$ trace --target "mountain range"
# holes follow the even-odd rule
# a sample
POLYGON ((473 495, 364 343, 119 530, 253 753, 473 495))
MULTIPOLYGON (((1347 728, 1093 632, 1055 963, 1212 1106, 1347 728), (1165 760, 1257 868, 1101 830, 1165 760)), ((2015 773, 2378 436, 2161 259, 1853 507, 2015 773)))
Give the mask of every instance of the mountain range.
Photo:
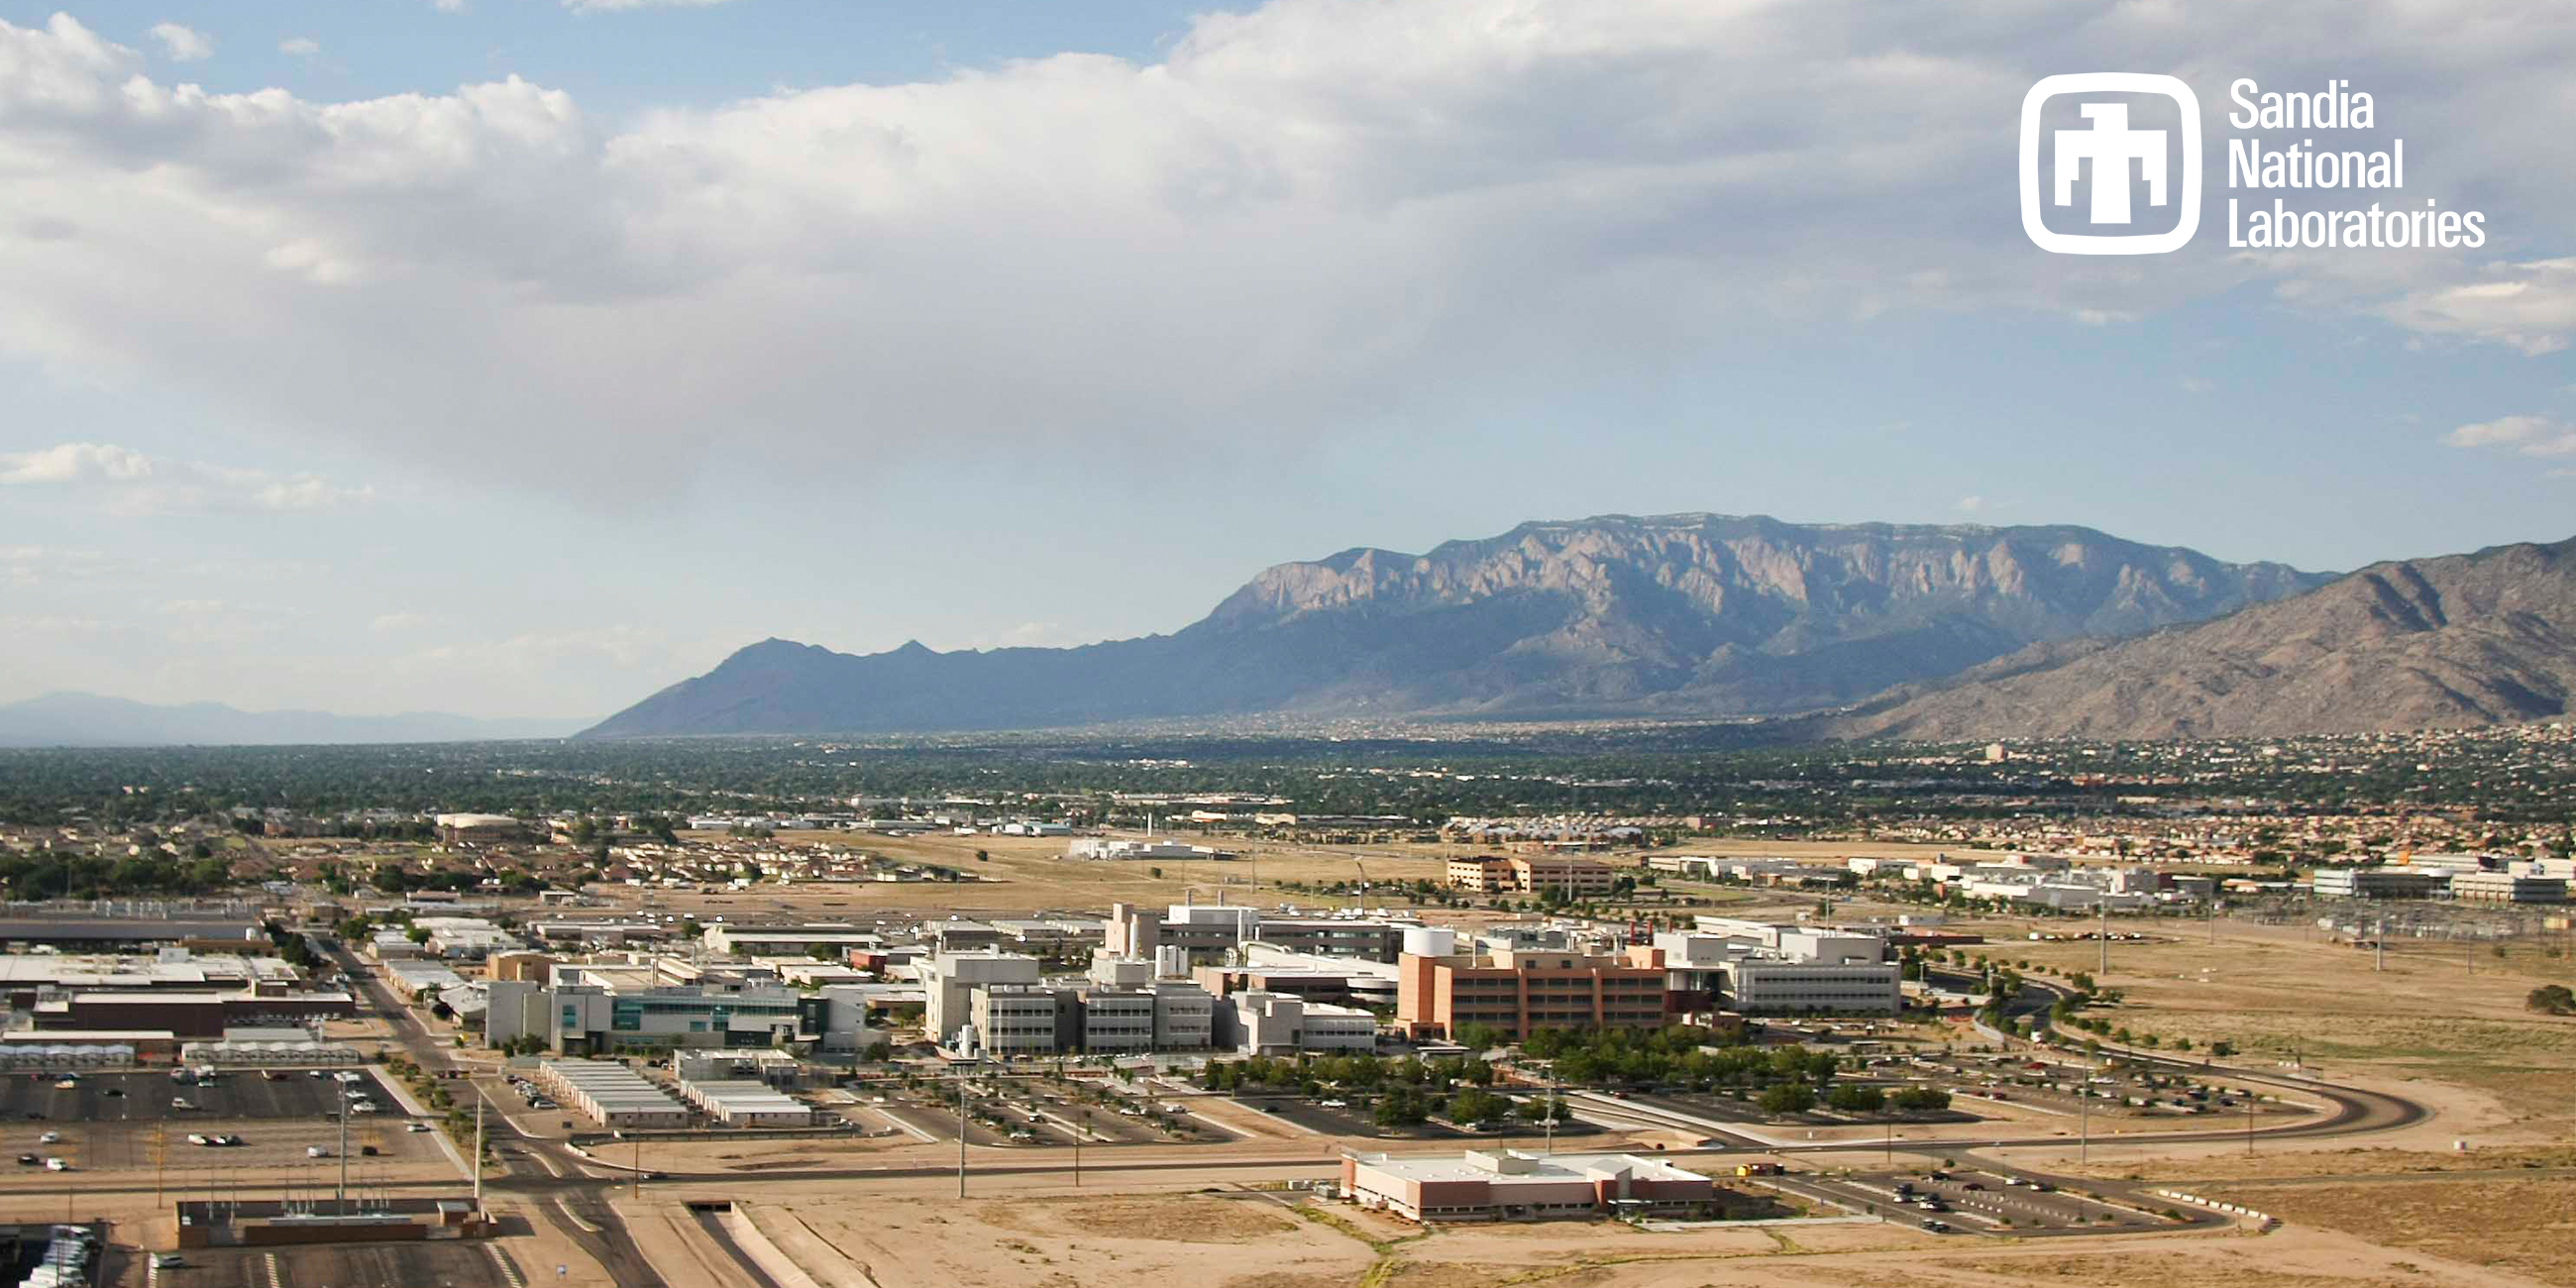
POLYGON ((671 686, 586 731, 589 736, 822 733, 1020 728, 1259 713, 1467 717, 1764 716, 1850 705, 1899 686, 1950 677, 2030 648, 2194 623, 2312 591, 2332 578, 2271 563, 2230 564, 2185 548, 2144 545, 2076 526, 1799 525, 1763 517, 1687 514, 1526 523, 1491 539, 1451 542, 1419 555, 1367 548, 1267 569, 1181 631, 1073 648, 937 652, 916 643, 866 656, 774 639, 741 649, 708 673, 671 686))
POLYGON ((176 705, 156 705, 86 693, 60 692, 0 706, 0 746, 308 745, 489 740, 565 736, 580 727, 577 721, 518 719, 490 720, 434 713, 411 713, 383 716, 350 716, 291 710, 252 712, 210 702, 176 705))
POLYGON ((2136 638, 2040 644, 1940 682, 1902 687, 1830 726, 1841 736, 1949 740, 2005 736, 2134 739, 2348 733, 2485 726, 2564 716, 2576 691, 2576 538, 2550 545, 2516 544, 2460 555, 2375 564, 2298 597, 2257 605, 2210 622, 2158 630, 2136 638))

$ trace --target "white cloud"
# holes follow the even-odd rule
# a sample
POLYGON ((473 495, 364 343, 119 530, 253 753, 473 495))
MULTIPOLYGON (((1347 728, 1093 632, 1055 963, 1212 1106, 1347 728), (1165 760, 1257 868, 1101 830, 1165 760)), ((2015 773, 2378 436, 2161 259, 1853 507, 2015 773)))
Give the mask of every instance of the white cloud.
POLYGON ((2530 456, 2555 456, 2576 455, 2576 426, 2541 416, 2513 415, 2489 421, 2461 425, 2443 435, 2442 441, 2452 446, 2466 448, 2499 447, 2530 456))
POLYGON ((184 25, 172 22, 162 22, 151 27, 147 33, 162 45, 166 57, 174 62, 200 61, 211 57, 214 52, 214 42, 210 37, 184 25))
POLYGON ((2184 377, 2179 382, 2179 386, 2186 394, 2203 395, 2213 392, 2216 388, 2215 383, 2204 377, 2184 377))
POLYGON ((385 633, 415 630, 430 623, 431 619, 421 614, 406 611, 378 615, 369 622, 369 631, 376 633, 385 633))
POLYGON ((0 453, 0 487, 55 489, 88 501, 109 512, 132 515, 221 512, 278 512, 323 510, 373 498, 373 488, 339 486, 312 474, 282 475, 263 470, 157 458, 121 446, 92 443, 67 443, 39 450, 0 453))
POLYGON ((2469 280, 2408 293, 2383 308, 2386 317, 2412 330, 2504 344, 2534 357, 2565 349, 2576 332, 2576 257, 2490 265, 2475 272, 2469 280))
POLYGON ((278 47, 280 53, 301 58, 310 58, 320 55, 322 48, 318 41, 308 37, 292 37, 281 41, 278 47))
POLYGON ((1955 508, 1961 512, 1971 514, 1983 512, 1991 508, 1991 503, 1983 495, 1967 495, 1956 502, 1955 508))
POLYGON ((2406 0, 2196 11, 2094 0, 2061 7, 1823 1, 1795 6, 1674 0, 1275 0, 1249 12, 1200 16, 1156 63, 1074 54, 1009 63, 914 85, 822 87, 601 123, 563 93, 518 80, 346 103, 155 84, 135 57, 67 17, 0 35, 0 208, 46 239, 0 231, 0 355, 106 385, 149 380, 224 416, 369 444, 462 476, 549 480, 584 498, 657 495, 719 458, 844 478, 961 447, 1090 455, 1176 444, 1261 455, 1338 427, 1645 377, 1729 346, 1904 310, 2016 309, 2107 326, 2268 277, 2298 306, 2538 353, 2570 332, 2555 308, 2463 302, 2443 292, 2550 275, 2530 264, 2491 280, 2468 259, 2407 253, 2250 262, 2201 245, 2150 265, 2077 262, 2032 251, 2009 221, 2010 111, 2038 73, 2099 64, 2178 67, 2218 102, 2230 69, 2263 66, 2266 83, 2403 85, 2410 150, 2410 190, 2490 192, 2498 227, 2529 243, 2565 241, 2576 176, 2510 120, 2556 95, 2576 48, 2576 9, 2493 0, 2432 10, 2406 0))

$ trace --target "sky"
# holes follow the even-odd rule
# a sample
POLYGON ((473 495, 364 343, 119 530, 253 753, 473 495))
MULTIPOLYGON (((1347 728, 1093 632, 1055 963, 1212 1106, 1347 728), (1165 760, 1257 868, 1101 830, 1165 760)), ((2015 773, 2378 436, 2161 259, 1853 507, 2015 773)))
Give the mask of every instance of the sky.
POLYGON ((2576 8, 2502 0, 2132 0, 1275 0, 1228 9, 1108 0, 234 0, 0 4, 0 703, 60 690, 266 708, 596 718, 770 635, 855 651, 1071 644, 1182 628, 1265 565, 1366 545, 1413 552, 1541 519, 1708 510, 1807 521, 2058 523, 2318 570, 2576 534, 2576 167, 2576 8), (2016 163, 2023 98, 2041 76, 2103 69, 2173 74, 2197 91, 2209 160, 2198 237, 2169 256, 2050 255, 2023 234, 2016 163), (2265 208, 2423 206, 2484 215, 2477 248, 2233 247, 2229 199, 2265 208), (2407 151, 2401 192, 2233 192, 2224 186, 2227 139, 2407 151), (2232 129, 2229 84, 2311 92, 2339 78, 2376 100, 2371 129, 2232 129))

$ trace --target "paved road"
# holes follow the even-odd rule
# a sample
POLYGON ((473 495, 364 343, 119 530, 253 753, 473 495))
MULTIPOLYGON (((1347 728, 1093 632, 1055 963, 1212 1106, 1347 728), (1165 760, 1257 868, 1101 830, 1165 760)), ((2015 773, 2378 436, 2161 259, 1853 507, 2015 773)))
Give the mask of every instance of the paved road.
MULTIPOLYGON (((669 1284, 639 1252, 605 1193, 614 1183, 590 1176, 581 1159, 556 1141, 524 1136, 496 1106, 486 1107, 486 1130, 502 1160, 503 1176, 485 1179, 486 1189, 554 1191, 535 1206, 558 1231, 598 1262, 621 1288, 670 1288, 669 1284)), ((464 1069, 445 1046, 345 948, 335 948, 332 955, 345 975, 368 996, 371 1007, 386 1016, 409 1053, 426 1071, 439 1072, 464 1069)), ((483 1091, 468 1078, 457 1082, 479 1096, 483 1091)))

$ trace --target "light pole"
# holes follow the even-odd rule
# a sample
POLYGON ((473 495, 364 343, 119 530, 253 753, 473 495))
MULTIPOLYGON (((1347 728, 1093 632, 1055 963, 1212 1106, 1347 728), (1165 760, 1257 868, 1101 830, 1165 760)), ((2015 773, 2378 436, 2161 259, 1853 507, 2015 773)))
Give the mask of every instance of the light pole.
POLYGON ((961 1062, 958 1067, 957 1093, 958 1139, 958 1195, 962 1200, 967 1194, 967 1095, 966 1066, 961 1062))

